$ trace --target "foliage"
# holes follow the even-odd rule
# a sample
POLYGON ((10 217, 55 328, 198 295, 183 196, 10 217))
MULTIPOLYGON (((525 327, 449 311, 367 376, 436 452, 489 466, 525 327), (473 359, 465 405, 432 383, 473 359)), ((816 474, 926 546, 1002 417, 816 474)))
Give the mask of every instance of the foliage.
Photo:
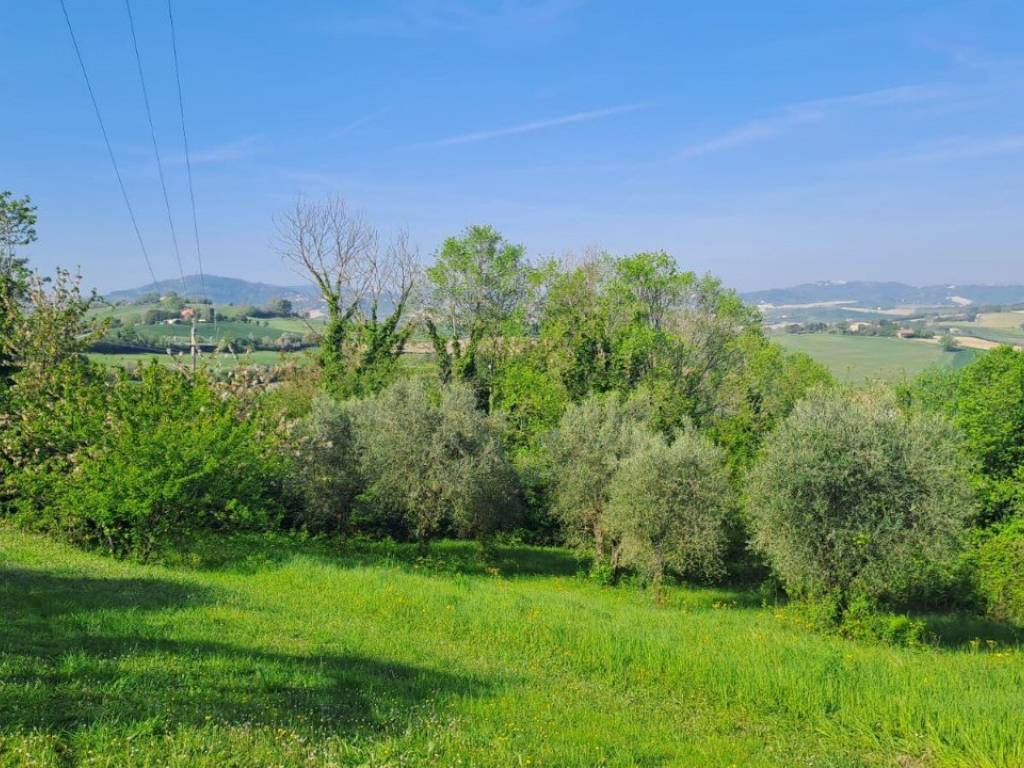
POLYGON ((359 402, 353 410, 367 500, 380 516, 395 512, 404 522, 405 534, 422 542, 447 531, 464 536, 485 536, 512 525, 517 503, 517 491, 513 469, 506 458, 495 422, 478 411, 473 393, 466 387, 454 384, 437 389, 421 378, 398 381, 376 397, 359 402))
POLYGON ((801 402, 770 437, 748 480, 747 506, 753 546, 763 553, 793 595, 836 595, 841 609, 854 597, 881 598, 913 580, 925 564, 947 562, 955 555, 964 525, 973 509, 967 474, 970 468, 954 430, 943 420, 927 413, 901 411, 894 399, 885 393, 850 394, 818 389, 801 402))
MULTIPOLYGON (((56 532, 84 545, 103 547, 115 554, 145 558, 202 530, 232 530, 240 528, 263 528, 273 523, 281 508, 279 470, 267 438, 256 430, 257 421, 240 418, 236 399, 224 399, 202 372, 192 376, 153 363, 143 370, 138 381, 122 373, 110 384, 84 370, 71 380, 76 368, 68 367, 66 390, 77 410, 70 419, 64 408, 54 417, 25 430, 55 432, 63 447, 45 461, 23 466, 9 479, 16 496, 12 507, 23 524, 56 532)), ((36 443, 49 435, 35 435, 36 443)))
POLYGON ((491 392, 490 409, 504 416, 510 443, 515 450, 534 449, 542 436, 556 426, 566 407, 568 396, 558 380, 545 370, 542 364, 526 353, 509 359, 500 369, 495 378, 491 392))
POLYGON ((0 191, 0 386, 5 385, 16 369, 16 352, 13 347, 12 340, 24 312, 24 305, 29 299, 31 273, 24 258, 17 256, 17 249, 36 241, 35 225, 37 221, 36 209, 28 196, 20 199, 16 198, 8 191, 0 191))
POLYGON ((648 425, 651 404, 643 397, 624 399, 613 393, 592 396, 579 403, 570 405, 558 424, 545 441, 546 463, 548 469, 553 511, 562 522, 564 534, 569 544, 593 551, 595 566, 610 565, 613 570, 618 566, 621 554, 621 540, 610 527, 607 515, 613 480, 623 461, 653 438, 648 425))
POLYGON ((301 510, 295 514, 293 523, 311 532, 348 532, 353 506, 361 488, 361 483, 353 424, 349 408, 322 394, 313 401, 310 412, 296 424, 290 437, 291 458, 294 469, 290 477, 292 488, 302 501, 301 510))
POLYGON ((997 526, 993 533, 985 537, 974 556, 977 567, 978 590, 990 615, 999 620, 1014 622, 1024 626, 1024 511, 1004 523, 997 526))
POLYGON ((670 445, 661 436, 653 437, 622 461, 611 482, 607 511, 608 527, 621 537, 623 563, 640 567, 658 588, 667 569, 682 575, 710 577, 722 574, 726 537, 726 525, 732 500, 732 493, 722 451, 692 430, 683 430, 670 445))

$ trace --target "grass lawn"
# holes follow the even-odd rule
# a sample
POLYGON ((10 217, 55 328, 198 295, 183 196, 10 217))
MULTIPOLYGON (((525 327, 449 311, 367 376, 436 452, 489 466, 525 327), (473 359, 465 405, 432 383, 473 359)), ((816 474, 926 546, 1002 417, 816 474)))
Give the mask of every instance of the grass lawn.
POLYGON ((975 358, 978 352, 971 350, 961 350, 957 352, 946 352, 938 345, 917 340, 832 334, 773 334, 771 338, 792 351, 803 352, 827 366, 839 380, 858 384, 867 379, 878 379, 892 381, 914 376, 932 366, 962 367, 975 358))
POLYGON ((960 645, 972 636, 991 637, 994 627, 946 618, 947 644, 915 650, 865 645, 811 634, 745 592, 671 587, 661 608, 642 589, 600 587, 577 574, 575 559, 560 550, 499 548, 488 566, 476 560, 472 544, 441 544, 419 559, 416 549, 366 545, 341 549, 283 539, 226 542, 191 568, 143 566, 86 554, 36 536, 0 529, 0 765, 89 766, 452 766, 1019 766, 1024 764, 1024 654, 1018 648, 960 645))

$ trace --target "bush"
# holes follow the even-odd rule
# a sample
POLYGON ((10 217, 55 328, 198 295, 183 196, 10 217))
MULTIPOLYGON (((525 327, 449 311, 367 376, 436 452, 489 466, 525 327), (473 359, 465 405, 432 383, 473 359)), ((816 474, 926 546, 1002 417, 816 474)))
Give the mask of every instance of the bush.
POLYGON ((995 533, 986 539, 979 547, 976 554, 978 590, 990 615, 995 619, 1024 625, 1024 515, 1019 514, 1007 523, 998 527, 995 533))
POLYGON ((769 440, 750 476, 746 506, 754 547, 764 554, 791 594, 806 596, 836 595, 842 610, 853 597, 883 598, 913 583, 927 567, 950 562, 955 556, 964 524, 973 509, 968 478, 970 465, 961 452, 959 438, 947 423, 937 416, 899 410, 894 399, 882 393, 853 396, 819 389, 802 401, 769 440))
POLYGON ((321 396, 313 401, 311 412, 297 423, 291 436, 292 459, 295 471, 291 475, 291 487, 302 503, 300 511, 295 514, 293 523, 312 532, 345 532, 348 528, 354 503, 362 485, 350 408, 326 396, 321 396))
POLYGON ((732 494, 723 451, 693 431, 688 430, 679 434, 670 446, 660 437, 653 437, 640 449, 623 461, 611 484, 608 511, 609 526, 621 536, 623 563, 641 568, 658 587, 667 568, 683 575, 715 576, 722 571, 722 556, 727 542, 726 529, 732 494))
POLYGON ((545 443, 546 464, 550 483, 552 508, 562 524, 565 537, 569 544, 594 551, 594 567, 601 567, 610 556, 613 569, 618 560, 620 543, 608 529, 606 514, 613 478, 624 460, 652 438, 653 434, 647 426, 650 409, 648 401, 640 398, 625 400, 614 394, 591 395, 580 403, 569 406, 556 428, 547 437, 545 443))
POLYGON ((482 537, 513 524, 519 501, 514 472, 506 458, 495 422, 477 410, 473 390, 459 384, 436 388, 423 379, 400 380, 374 398, 357 403, 353 409, 361 461, 361 470, 366 482, 365 500, 377 518, 396 515, 404 522, 405 534, 423 542, 440 533, 482 537))
POLYGON ((111 385, 95 376, 76 379, 74 399, 66 401, 77 411, 73 416, 59 411, 44 423, 49 435, 35 435, 36 440, 58 438, 62 447, 44 460, 23 466, 10 478, 17 517, 27 525, 60 533, 78 543, 103 547, 116 555, 150 558, 160 547, 169 547, 205 528, 219 531, 270 527, 282 511, 280 462, 272 455, 270 441, 256 429, 256 420, 241 419, 235 399, 223 399, 203 373, 192 376, 152 363, 135 381, 122 372, 111 385))

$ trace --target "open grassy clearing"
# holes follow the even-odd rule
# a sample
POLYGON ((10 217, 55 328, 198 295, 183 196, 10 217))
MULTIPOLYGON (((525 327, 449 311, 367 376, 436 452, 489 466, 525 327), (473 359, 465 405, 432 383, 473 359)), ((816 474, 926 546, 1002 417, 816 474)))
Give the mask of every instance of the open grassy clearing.
MULTIPOLYGON (((215 356, 202 355, 200 359, 208 364, 216 370, 237 368, 241 366, 256 365, 271 366, 286 363, 305 365, 312 359, 308 351, 284 352, 265 350, 259 350, 249 353, 240 353, 237 358, 228 353, 219 353, 215 356)), ((177 363, 190 364, 189 354, 185 353, 173 359, 166 354, 123 354, 89 353, 88 357, 96 362, 112 367, 118 366, 132 368, 150 363, 154 359, 164 365, 173 365, 177 363)))
POLYGON ((890 381, 911 377, 932 366, 962 367, 970 362, 978 353, 972 349, 955 352, 946 352, 938 345, 917 340, 832 334, 792 334, 778 333, 771 338, 792 351, 804 352, 828 367, 838 379, 857 384, 867 379, 878 379, 890 381))
POLYGON ((473 544, 437 543, 424 558, 415 549, 376 545, 341 549, 278 538, 235 543, 220 564, 193 568, 139 566, 80 552, 35 536, 0 528, 0 765, 191 766, 335 765, 784 766, 1010 766, 1024 764, 1024 654, 1014 647, 958 645, 974 635, 991 638, 991 626, 962 624, 945 646, 911 650, 858 644, 811 634, 748 592, 671 588, 661 608, 642 589, 601 587, 578 575, 575 559, 560 550, 499 548, 488 565, 477 562, 473 544))

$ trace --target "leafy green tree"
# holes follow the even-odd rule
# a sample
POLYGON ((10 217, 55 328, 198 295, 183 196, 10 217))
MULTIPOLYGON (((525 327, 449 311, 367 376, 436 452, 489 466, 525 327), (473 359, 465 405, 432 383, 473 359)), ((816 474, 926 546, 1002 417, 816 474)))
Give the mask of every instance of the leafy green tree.
POLYGON ((363 500, 383 516, 397 515, 404 521, 406 534, 420 542, 445 533, 468 537, 484 537, 513 523, 518 509, 518 493, 514 473, 505 455, 495 422, 477 409, 474 395, 466 386, 453 384, 439 389, 421 378, 399 380, 375 397, 358 402, 353 409, 361 461, 361 471, 367 485, 363 500))
POLYGON ((10 191, 0 191, 0 384, 7 382, 16 369, 14 354, 11 344, 15 328, 23 312, 23 305, 28 300, 30 271, 26 259, 18 256, 18 249, 35 241, 37 236, 35 228, 37 221, 36 208, 29 197, 15 198, 10 191))
POLYGON ((669 445, 661 436, 652 437, 622 461, 611 482, 607 512, 608 526, 621 537, 623 563, 638 567, 649 576, 658 591, 667 569, 683 575, 714 576, 722 573, 727 529, 733 493, 724 461, 724 452, 692 430, 682 430, 669 445))
POLYGON ((302 502, 301 510, 295 515, 294 523, 312 532, 348 532, 349 524, 356 499, 362 487, 355 433, 350 407, 322 395, 313 400, 310 413, 297 422, 288 441, 294 470, 290 476, 291 487, 302 502))
POLYGON ((558 424, 568 402, 567 394, 559 381, 550 375, 538 360, 526 354, 520 354, 510 359, 503 364, 494 380, 491 393, 491 410, 502 415, 505 419, 510 444, 517 450, 533 449, 542 435, 558 424))
POLYGON ((451 378, 474 383, 483 405, 487 404, 487 383, 478 357, 485 338, 493 346, 506 337, 522 335, 526 320, 527 300, 535 283, 534 272, 526 261, 524 246, 509 243, 490 226, 470 226, 461 237, 448 237, 438 251, 434 265, 426 270, 429 283, 429 313, 425 324, 438 358, 439 374, 443 383, 451 378))
POLYGON ((650 411, 649 402, 640 396, 625 400, 616 394, 608 393, 589 397, 568 407, 556 428, 548 436, 545 443, 553 510, 562 523, 565 538, 571 544, 593 553, 595 567, 611 567, 613 577, 621 559, 621 541, 610 528, 607 513, 613 479, 622 462, 651 439, 652 433, 647 425, 650 411))
POLYGON ((854 596, 875 599, 898 592, 927 568, 951 562, 974 504, 968 479, 970 466, 955 430, 943 418, 930 414, 900 409, 895 398, 885 393, 847 394, 839 391, 819 389, 807 396, 769 438, 748 479, 746 508, 754 547, 764 555, 792 595, 833 596, 841 612, 854 596))

